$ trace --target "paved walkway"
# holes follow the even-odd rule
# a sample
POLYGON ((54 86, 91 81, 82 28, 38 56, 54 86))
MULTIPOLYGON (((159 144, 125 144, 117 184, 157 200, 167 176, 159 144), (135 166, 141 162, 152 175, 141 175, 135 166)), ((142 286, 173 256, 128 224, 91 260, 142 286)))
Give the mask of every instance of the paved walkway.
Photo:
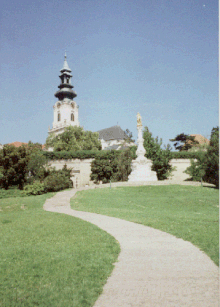
POLYGON ((77 217, 92 223, 114 236, 121 246, 121 252, 112 274, 108 279, 102 293, 93 307, 128 307, 132 306, 137 307, 173 307, 191 306, 208 307, 219 306, 218 285, 218 268, 210 259, 207 255, 190 243, 158 230, 149 227, 115 218, 97 214, 72 210, 70 207, 70 198, 74 196, 77 190, 71 190, 57 193, 53 198, 49 199, 45 202, 44 209, 48 211, 63 213, 77 217))

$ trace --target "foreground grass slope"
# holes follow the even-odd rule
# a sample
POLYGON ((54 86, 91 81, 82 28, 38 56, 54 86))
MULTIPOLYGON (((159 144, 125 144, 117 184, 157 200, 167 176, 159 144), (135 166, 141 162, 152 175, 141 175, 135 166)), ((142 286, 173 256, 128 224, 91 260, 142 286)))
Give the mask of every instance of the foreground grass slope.
POLYGON ((218 206, 219 202, 218 195, 218 190, 213 188, 171 185, 169 186, 155 186, 127 187, 99 189, 78 192, 75 198, 71 199, 71 205, 73 209, 84 211, 94 212, 115 217, 149 226, 171 234, 175 236, 191 242, 202 250, 218 265, 218 235, 219 231, 218 224, 218 206))
POLYGON ((0 199, 0 222, 1 240, 0 257, 1 261, 0 292, 0 306, 68 306, 84 306, 92 306, 102 291, 102 288, 111 272, 113 268, 113 264, 116 260, 119 252, 119 246, 111 236, 93 225, 76 218, 69 216, 53 213, 43 211, 43 205, 46 199, 54 194, 49 194, 32 197, 17 197, 0 199))

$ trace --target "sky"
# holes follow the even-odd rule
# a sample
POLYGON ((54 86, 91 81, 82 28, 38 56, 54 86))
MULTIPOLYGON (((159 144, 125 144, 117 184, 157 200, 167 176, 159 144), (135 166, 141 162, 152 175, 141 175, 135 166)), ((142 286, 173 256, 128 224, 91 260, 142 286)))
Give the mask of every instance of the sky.
POLYGON ((54 0, 8 0, 1 3, 0 30, 0 95, 1 99, 0 116, 0 143, 4 144, 16 141, 44 143, 48 135, 48 126, 52 127, 53 117, 53 106, 56 101, 54 95, 60 82, 59 73, 63 65, 65 49, 67 53, 67 62, 72 71, 72 83, 77 94, 75 100, 79 107, 79 123, 85 130, 98 131, 118 124, 124 130, 129 129, 137 140, 136 116, 137 112, 141 113, 143 126, 147 126, 154 136, 162 139, 164 144, 173 143, 168 140, 181 133, 202 135, 209 138, 213 127, 218 126, 218 0, 212 0, 64 0, 60 1, 54 0))

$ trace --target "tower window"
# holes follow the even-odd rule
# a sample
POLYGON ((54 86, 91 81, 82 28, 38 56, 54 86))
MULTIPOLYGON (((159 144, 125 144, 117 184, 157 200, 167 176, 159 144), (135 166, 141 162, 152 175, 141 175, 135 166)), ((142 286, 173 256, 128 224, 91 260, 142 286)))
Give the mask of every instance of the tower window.
POLYGON ((71 113, 71 121, 74 121, 74 115, 75 114, 71 113))
POLYGON ((69 83, 69 79, 67 79, 67 85, 69 83))
POLYGON ((58 115, 58 116, 57 120, 60 121, 61 120, 61 116, 59 112, 58 115))

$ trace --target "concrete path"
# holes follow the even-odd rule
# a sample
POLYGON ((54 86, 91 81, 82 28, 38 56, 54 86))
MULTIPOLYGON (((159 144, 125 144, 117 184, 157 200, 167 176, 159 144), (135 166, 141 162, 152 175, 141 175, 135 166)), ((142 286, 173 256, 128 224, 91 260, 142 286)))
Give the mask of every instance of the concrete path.
POLYGON ((115 218, 97 214, 72 210, 70 207, 70 198, 73 197, 78 190, 74 190, 59 192, 53 198, 49 199, 45 202, 44 209, 48 211, 63 213, 77 217, 92 223, 114 236, 121 246, 121 252, 112 274, 108 279, 102 293, 94 305, 96 307, 128 307, 132 306, 137 307, 173 307, 191 306, 208 307, 219 306, 218 283, 218 268, 210 259, 207 255, 190 243, 158 230, 149 227, 115 218))

